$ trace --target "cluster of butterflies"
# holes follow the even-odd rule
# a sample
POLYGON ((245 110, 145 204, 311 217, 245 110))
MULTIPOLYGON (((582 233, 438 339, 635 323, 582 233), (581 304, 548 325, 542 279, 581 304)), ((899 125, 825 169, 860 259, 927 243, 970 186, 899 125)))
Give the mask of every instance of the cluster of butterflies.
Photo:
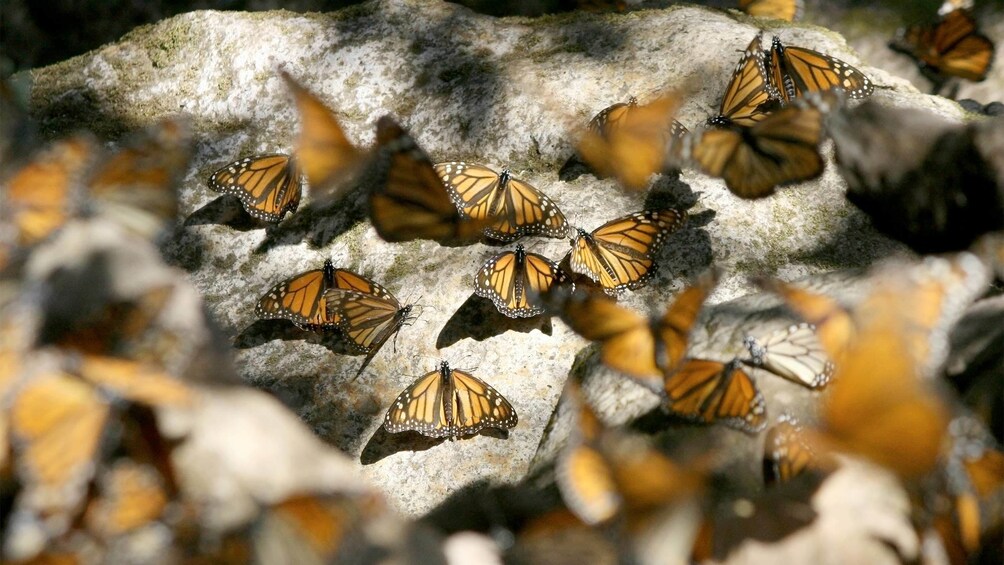
MULTIPOLYGON (((761 367, 811 389, 821 390, 818 422, 806 426, 789 414, 781 414, 764 434, 763 475, 768 487, 782 483, 815 481, 841 467, 836 454, 859 454, 895 472, 914 495, 919 528, 935 530, 950 552, 958 551, 962 562, 982 545, 985 533, 1001 527, 1000 511, 1004 506, 1004 455, 986 430, 972 415, 948 407, 943 396, 924 381, 936 375, 945 354, 935 345, 958 312, 956 293, 972 295, 984 279, 968 273, 973 256, 938 260, 935 268, 904 282, 898 270, 895 276, 877 276, 872 291, 851 310, 831 297, 771 279, 759 279, 759 285, 777 294, 801 322, 761 339, 746 337, 750 358, 726 363, 686 359, 685 329, 696 314, 711 277, 683 292, 661 318, 648 320, 602 299, 586 297, 566 309, 567 319, 576 330, 600 342, 600 358, 605 364, 644 384, 664 387, 664 408, 697 421, 712 415, 723 416, 726 423, 748 432, 763 430, 766 419, 737 419, 733 409, 750 415, 752 382, 740 369, 740 363, 761 367), (648 381, 673 362, 682 368, 660 379, 648 381), (689 390, 693 396, 673 396, 678 390, 689 390)), ((555 461, 555 480, 568 510, 583 523, 613 525, 636 535, 639 528, 651 527, 653 512, 701 495, 709 486, 710 461, 699 456, 684 464, 626 429, 607 428, 585 399, 577 380, 569 379, 562 400, 573 421, 569 437, 555 461)), ((715 524, 705 522, 704 529, 715 530, 715 524)))
MULTIPOLYGON (((591 231, 572 227, 552 199, 508 171, 460 161, 434 164, 401 127, 387 116, 378 122, 376 150, 361 150, 348 141, 332 112, 318 98, 287 76, 303 122, 294 157, 273 154, 237 160, 213 174, 210 187, 239 197, 251 216, 274 223, 299 207, 303 177, 319 198, 343 196, 345 187, 373 172, 368 217, 386 241, 490 239, 509 243, 527 235, 572 239, 566 268, 519 245, 488 260, 475 276, 475 291, 510 318, 553 314, 597 345, 602 362, 658 394, 666 411, 685 420, 726 425, 753 434, 768 428, 764 399, 746 367, 759 367, 815 391, 827 387, 818 425, 804 425, 784 414, 766 432, 763 467, 769 483, 789 482, 836 467, 832 452, 861 454, 911 482, 936 470, 944 475, 946 505, 926 507, 930 524, 967 554, 980 546, 988 501, 1004 486, 1004 456, 977 422, 956 416, 916 376, 933 372, 944 359, 930 334, 942 330, 948 283, 938 280, 912 281, 909 287, 880 287, 853 311, 827 297, 775 281, 764 281, 803 321, 766 336, 744 339, 749 356, 725 362, 689 356, 690 333, 717 278, 713 272, 680 293, 661 316, 649 317, 618 305, 610 296, 643 286, 654 273, 656 254, 669 236, 686 224, 685 212, 653 209, 615 219, 591 231)), ((161 436, 154 411, 192 405, 197 389, 175 378, 146 346, 171 293, 156 287, 137 297, 87 311, 73 324, 44 324, 38 342, 9 318, 0 323, 0 473, 17 476, 12 527, 38 529, 40 544, 76 530, 110 545, 123 534, 195 510, 175 504, 180 492, 169 455, 172 440, 161 436), (45 349, 47 358, 23 368, 26 350, 45 349)), ((809 49, 783 45, 776 37, 765 51, 758 34, 746 49, 727 87, 718 113, 702 131, 690 132, 672 117, 682 100, 674 94, 640 105, 634 100, 606 108, 591 120, 576 150, 597 174, 613 176, 628 189, 644 189, 652 174, 683 164, 723 178, 730 191, 747 198, 766 196, 777 186, 817 176, 824 166, 818 152, 828 90, 859 99, 873 91, 869 79, 846 63, 809 49)), ((169 119, 109 153, 85 135, 54 143, 4 179, 0 268, 50 238, 75 216, 107 218, 130 233, 150 238, 177 216, 176 182, 191 154, 186 123, 169 119)), ((575 407, 576 425, 556 464, 557 484, 569 510, 585 524, 605 524, 619 514, 631 519, 703 491, 708 470, 700 462, 684 466, 622 430, 606 429, 571 380, 564 396, 575 407)), ((389 290, 364 276, 326 264, 281 282, 263 295, 254 311, 260 319, 284 319, 311 331, 340 331, 366 356, 356 375, 411 318, 414 305, 402 305, 389 290)), ((489 384, 444 362, 405 389, 392 403, 383 424, 391 434, 408 430, 439 438, 467 436, 487 428, 512 429, 518 420, 514 407, 489 384)), ((901 39, 929 70, 976 80, 986 75, 994 45, 977 32, 966 7, 955 7, 932 28, 909 28, 901 39)), ((353 501, 304 495, 266 507, 253 529, 264 540, 274 531, 304 531, 303 542, 320 555, 331 555, 362 509, 353 501)), ((777 10, 796 18, 801 2, 743 0, 746 11, 777 10)), ((249 557, 243 546, 231 558, 249 557)), ((949 265, 949 279, 963 268, 949 265)))

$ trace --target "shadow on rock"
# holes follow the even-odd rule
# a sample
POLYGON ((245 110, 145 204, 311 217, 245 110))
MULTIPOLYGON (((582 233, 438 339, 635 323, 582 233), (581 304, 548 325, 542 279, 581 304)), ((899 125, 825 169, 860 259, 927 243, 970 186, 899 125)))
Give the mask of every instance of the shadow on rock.
POLYGON ((323 346, 333 353, 340 355, 362 355, 363 353, 342 334, 336 330, 324 330, 319 332, 304 330, 285 320, 257 320, 245 329, 234 338, 234 347, 241 349, 250 349, 274 340, 293 341, 302 341, 323 346))
POLYGON ((509 331, 528 333, 534 330, 539 330, 546 335, 552 335, 552 326, 550 318, 544 315, 527 318, 509 318, 499 312, 491 301, 472 294, 445 324, 437 339, 436 346, 438 350, 447 347, 465 338, 472 338, 479 342, 509 331))
POLYGON ((245 211, 236 197, 228 195, 223 195, 191 213, 184 222, 184 227, 215 224, 227 226, 238 231, 248 231, 267 228, 270 224, 252 217, 245 211))

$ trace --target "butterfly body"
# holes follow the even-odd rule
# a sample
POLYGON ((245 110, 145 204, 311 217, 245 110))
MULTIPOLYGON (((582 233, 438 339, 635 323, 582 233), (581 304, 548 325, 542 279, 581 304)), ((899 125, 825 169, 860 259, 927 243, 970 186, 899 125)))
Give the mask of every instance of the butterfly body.
POLYGON ((759 33, 748 45, 735 69, 722 98, 718 115, 708 119, 707 125, 714 127, 751 126, 763 120, 772 111, 780 107, 780 96, 775 90, 769 78, 761 41, 762 37, 759 33))
POLYGON ((352 181, 366 162, 366 154, 353 145, 346 136, 335 114, 321 99, 301 85, 286 72, 281 72, 282 76, 292 93, 300 119, 300 131, 294 152, 310 185, 311 192, 332 195, 336 195, 352 181))
POLYGON ((683 156, 706 174, 722 178, 729 190, 741 198, 754 199, 768 196, 774 192, 775 187, 811 179, 821 175, 825 164, 817 149, 823 134, 823 105, 814 101, 803 104, 795 104, 772 112, 750 126, 745 126, 735 121, 716 121, 719 126, 696 132, 686 139, 683 156))
POLYGON ((585 275, 602 286, 605 292, 614 294, 622 290, 641 288, 654 272, 654 256, 669 235, 686 224, 686 214, 675 210, 665 210, 640 212, 610 221, 591 232, 580 229, 571 241, 570 264, 572 271, 585 275))
POLYGON ((367 292, 356 289, 332 288, 325 291, 323 296, 328 318, 337 320, 338 327, 351 341, 352 345, 367 355, 356 374, 357 378, 390 337, 394 335, 411 319, 412 305, 401 305, 397 298, 386 289, 374 283, 367 292))
POLYGON ((481 380, 466 372, 451 369, 445 360, 438 369, 423 376, 401 393, 387 412, 384 427, 390 434, 409 430, 435 438, 456 438, 475 434, 488 427, 506 430, 513 428, 518 423, 518 418, 512 406, 501 394, 481 380))
POLYGON ((776 35, 772 41, 769 57, 768 75, 774 88, 785 104, 810 92, 822 92, 837 88, 842 89, 848 98, 857 99, 864 98, 870 95, 874 88, 872 82, 861 71, 838 59, 806 48, 783 45, 776 35))
POLYGON ((679 107, 682 98, 679 93, 669 93, 641 106, 632 101, 626 104, 616 104, 600 112, 590 123, 577 148, 577 152, 597 175, 604 177, 613 176, 627 189, 637 191, 644 189, 648 184, 651 176, 664 170, 667 164, 667 159, 676 149, 678 140, 686 130, 673 116, 679 107))
POLYGON ((567 237, 568 227, 565 217, 552 200, 528 183, 512 176, 508 168, 498 173, 483 165, 460 162, 445 162, 434 165, 435 171, 440 177, 457 209, 466 217, 488 223, 483 232, 487 237, 501 241, 511 241, 526 235, 540 235, 557 238, 567 237))
POLYGON ((751 335, 745 337, 744 343, 751 355, 751 364, 765 369, 788 380, 812 389, 822 388, 829 382, 834 370, 834 366, 815 334, 815 327, 807 323, 793 325, 774 333, 761 341, 751 335))
POLYGON ((301 175, 300 168, 295 158, 280 154, 267 154, 237 160, 219 169, 210 177, 209 184, 213 190, 237 196, 248 213, 258 219, 268 222, 278 222, 289 212, 295 212, 301 200, 301 175))
POLYGON ((526 253, 522 245, 518 245, 515 251, 502 253, 490 259, 477 274, 475 282, 475 293, 479 296, 492 300, 498 310, 506 316, 516 318, 532 317, 544 313, 544 307, 536 302, 538 297, 547 292, 553 285, 570 283, 569 279, 557 265, 541 255, 530 253, 526 253))
POLYGON ((665 407, 672 413, 686 419, 710 424, 718 422, 748 433, 760 432, 766 425, 766 408, 763 396, 750 376, 744 371, 738 358, 727 363, 701 359, 689 359, 684 361, 679 369, 666 377, 664 385, 665 407))
POLYGON ((328 311, 325 294, 327 290, 332 288, 368 294, 381 295, 387 291, 376 283, 351 271, 335 268, 330 260, 326 260, 322 268, 303 272, 272 287, 258 302, 255 309, 255 315, 260 319, 287 319, 303 330, 316 331, 335 328, 340 323, 336 312, 333 317, 328 311))
POLYGON ((976 23, 969 11, 962 7, 948 11, 934 26, 911 26, 900 32, 897 38, 889 45, 893 49, 907 54, 916 59, 922 70, 933 79, 942 81, 951 76, 955 76, 974 81, 985 80, 993 59, 995 47, 991 40, 976 30, 976 23))
POLYGON ((755 17, 767 17, 779 19, 787 21, 794 21, 799 19, 804 9, 804 4, 803 0, 739 0, 739 5, 742 10, 748 14, 755 17))
POLYGON ((560 315, 562 320, 583 337, 601 343, 601 360, 609 367, 630 376, 655 392, 661 392, 664 376, 674 372, 685 356, 691 331, 705 300, 718 282, 718 272, 711 271, 696 283, 680 292, 662 315, 648 317, 619 305, 613 300, 597 293, 561 291, 551 293, 551 305, 560 315), (564 293, 563 300, 552 300, 564 293))

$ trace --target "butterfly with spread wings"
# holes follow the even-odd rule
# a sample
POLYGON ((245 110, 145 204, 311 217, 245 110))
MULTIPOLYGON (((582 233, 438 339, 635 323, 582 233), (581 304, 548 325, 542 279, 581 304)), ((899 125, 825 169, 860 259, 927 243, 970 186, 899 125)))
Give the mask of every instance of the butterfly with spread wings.
POLYGON ((752 434, 760 431, 766 426, 766 407, 764 399, 754 380, 743 370, 741 361, 737 358, 727 363, 710 360, 692 358, 684 360, 676 371, 666 376, 664 382, 664 407, 671 413, 684 419, 706 423, 719 423, 752 434))
POLYGON ((609 294, 615 294, 626 289, 634 290, 643 286, 654 273, 655 265, 653 258, 668 237, 686 224, 687 214, 673 209, 637 212, 608 222, 588 233, 580 227, 571 242, 572 249, 569 253, 569 263, 572 271, 585 275, 597 283, 609 294))
POLYGON ((812 97, 775 111, 750 126, 718 121, 715 126, 689 135, 684 141, 681 157, 706 174, 723 179, 731 192, 741 198, 754 199, 771 195, 776 187, 808 180, 818 176, 823 172, 824 162, 818 149, 823 137, 823 119, 833 103, 829 100, 812 97))
POLYGON ((546 301, 576 333, 601 344, 601 360, 609 367, 630 376, 656 392, 662 391, 665 375, 673 372, 683 360, 688 346, 691 331, 703 304, 718 282, 718 271, 712 270, 677 295, 661 316, 649 318, 622 306, 599 293, 573 292, 567 289, 554 289, 546 297, 546 301))
POLYGON ((336 196, 352 182, 368 161, 366 152, 353 145, 346 136, 334 112, 314 94, 283 71, 281 75, 292 93, 300 118, 300 130, 294 151, 295 157, 301 165, 313 195, 336 196))
POLYGON ((384 428, 390 433, 413 431, 430 437, 455 439, 475 434, 486 428, 494 428, 506 431, 516 426, 518 419, 516 412, 512 406, 500 393, 483 381, 466 372, 450 368, 449 364, 443 360, 438 369, 425 374, 402 392, 394 402, 385 417, 384 428))
POLYGON ((504 252, 491 258, 479 271, 475 279, 475 293, 479 296, 490 299, 501 313, 512 318, 523 318, 535 316, 544 312, 545 308, 539 301, 540 296, 546 293, 555 285, 567 284, 574 290, 574 286, 559 266, 542 255, 526 252, 522 245, 517 245, 515 251, 504 252))
POLYGON ((890 44, 890 48, 913 57, 917 62, 922 72, 940 89, 940 85, 950 77, 957 77, 974 81, 985 80, 994 56, 995 45, 989 38, 977 31, 975 19, 967 9, 959 8, 947 12, 934 24, 929 26, 917 25, 899 31, 896 38, 890 44))
POLYGON ((771 81, 773 89, 779 94, 784 103, 789 103, 794 99, 803 97, 810 92, 823 92, 840 88, 850 99, 860 99, 868 96, 875 90, 871 80, 859 70, 838 59, 806 48, 783 45, 776 35, 772 41, 768 63, 768 76, 771 81))
POLYGON ((780 108, 780 97, 771 84, 767 72, 762 45, 762 34, 757 34, 745 50, 732 75, 722 99, 718 115, 708 119, 708 125, 717 127, 744 126, 751 126, 765 119, 771 112, 780 108))
POLYGON ((335 320, 339 329, 349 338, 353 346, 367 355, 353 378, 358 378, 389 338, 394 335, 412 318, 411 313, 414 305, 401 305, 397 298, 385 288, 371 281, 365 281, 369 284, 366 290, 341 288, 337 287, 327 289, 322 295, 325 305, 328 320, 335 320))
POLYGON ((440 176, 456 206, 466 217, 491 223, 484 230, 484 234, 491 239, 508 242, 527 235, 540 235, 557 238, 568 237, 568 225, 563 214, 553 201, 529 183, 512 176, 508 168, 498 173, 483 165, 460 162, 445 162, 434 165, 436 173, 440 176))
POLYGON ((667 168, 667 156, 674 152, 686 128, 675 119, 674 115, 680 106, 682 97, 677 93, 668 93, 644 105, 638 105, 633 98, 626 104, 619 104, 606 108, 591 120, 577 147, 577 151, 592 170, 603 177, 614 176, 621 185, 629 190, 638 191, 646 187, 652 174, 661 172, 667 168))
POLYGON ((493 222, 494 218, 478 220, 464 217, 456 207, 436 170, 426 154, 393 118, 384 115, 377 123, 378 157, 381 161, 379 179, 369 199, 370 219, 378 234, 387 242, 399 242, 417 239, 429 239, 437 241, 467 241, 480 239, 483 229, 493 222))
POLYGON ((804 0, 739 0, 740 9, 750 15, 756 17, 763 17, 779 19, 787 21, 794 21, 800 18, 804 10, 804 0))
POLYGON ((295 158, 281 154, 268 154, 240 159, 229 164, 216 171, 209 179, 209 186, 215 191, 233 195, 238 197, 247 213, 256 218, 268 222, 278 222, 289 212, 295 212, 299 205, 301 196, 301 170, 295 158))
POLYGON ((382 287, 360 275, 344 269, 336 269, 330 260, 326 260, 322 268, 310 270, 296 275, 275 285, 260 298, 255 309, 255 316, 261 319, 284 319, 290 321, 303 330, 316 331, 336 328, 340 322, 336 314, 333 318, 327 309, 325 291, 332 288, 355 291, 365 294, 378 294, 383 291, 382 287))
POLYGON ((748 334, 744 339, 744 344, 750 353, 749 365, 763 368, 794 383, 813 389, 819 389, 826 386, 833 374, 834 366, 815 333, 815 327, 807 323, 799 323, 777 331, 762 340, 748 334))

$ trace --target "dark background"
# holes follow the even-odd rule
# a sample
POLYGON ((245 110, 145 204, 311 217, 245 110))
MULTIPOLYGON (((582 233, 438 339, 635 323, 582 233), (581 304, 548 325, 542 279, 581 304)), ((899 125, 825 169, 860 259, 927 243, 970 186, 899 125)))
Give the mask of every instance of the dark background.
MULTIPOLYGON (((0 0, 0 78, 21 70, 48 65, 85 52, 117 39, 136 26, 157 21, 184 12, 203 9, 250 11, 284 9, 301 12, 312 11, 331 11, 357 3, 361 0, 54 0, 47 1, 16 0, 0 0)), ((618 0, 461 0, 460 3, 480 12, 498 16, 511 15, 533 16, 579 9, 597 10, 612 9, 618 0)), ((900 11, 905 22, 915 22, 936 11, 942 0, 807 0, 807 12, 819 16, 854 8, 869 8, 900 11)), ((1004 9, 1004 0, 977 0, 977 11, 1004 9)), ((628 8, 633 9, 665 6, 674 3, 668 0, 650 0, 628 8)), ((737 0, 710 0, 696 3, 724 7, 737 7, 737 0)), ((825 17, 811 17, 812 21, 823 22, 825 17)))

